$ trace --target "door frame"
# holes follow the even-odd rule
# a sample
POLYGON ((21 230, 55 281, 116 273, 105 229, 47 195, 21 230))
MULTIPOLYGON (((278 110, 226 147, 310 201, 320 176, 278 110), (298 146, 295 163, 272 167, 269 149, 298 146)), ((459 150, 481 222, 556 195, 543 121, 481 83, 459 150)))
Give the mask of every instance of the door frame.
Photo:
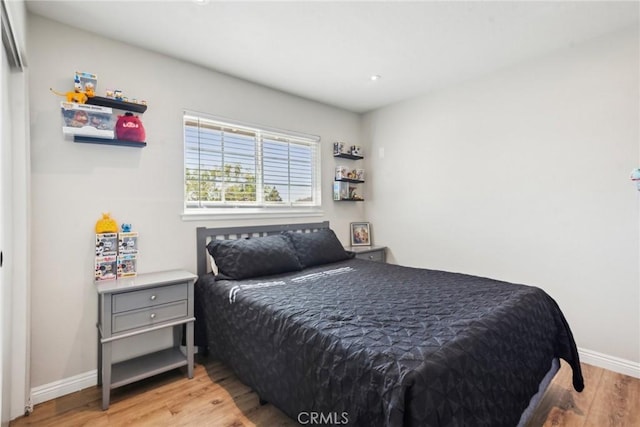
POLYGON ((20 38, 26 31, 26 7, 23 0, 15 1, 0 0, 0 24, 2 35, 3 65, 0 77, 4 92, 0 112, 3 128, 0 132, 0 138, 8 138, 0 144, 2 168, 0 181, 2 218, 3 249, 4 257, 2 292, 9 300, 3 301, 2 354, 1 367, 3 374, 1 413, 0 421, 4 427, 11 420, 31 411, 30 369, 30 253, 28 245, 30 238, 30 171, 28 85, 28 74, 24 61, 24 37, 20 38))

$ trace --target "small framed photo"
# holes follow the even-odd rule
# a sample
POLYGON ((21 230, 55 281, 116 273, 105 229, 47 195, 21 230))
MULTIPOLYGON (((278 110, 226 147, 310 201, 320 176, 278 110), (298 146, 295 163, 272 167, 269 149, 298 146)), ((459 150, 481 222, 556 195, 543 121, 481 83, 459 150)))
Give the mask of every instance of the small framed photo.
POLYGON ((370 224, 367 222, 356 222, 350 224, 351 234, 351 246, 371 246, 371 241, 370 224))

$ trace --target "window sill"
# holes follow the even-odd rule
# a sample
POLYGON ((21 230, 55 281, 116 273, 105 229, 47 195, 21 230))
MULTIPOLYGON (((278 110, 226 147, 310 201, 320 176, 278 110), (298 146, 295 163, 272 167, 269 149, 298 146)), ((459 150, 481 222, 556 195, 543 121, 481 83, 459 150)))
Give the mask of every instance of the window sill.
POLYGON ((283 218, 319 217, 324 215, 324 211, 319 207, 311 208, 274 209, 252 208, 233 208, 189 209, 185 210, 181 216, 183 221, 221 220, 256 219, 283 218))

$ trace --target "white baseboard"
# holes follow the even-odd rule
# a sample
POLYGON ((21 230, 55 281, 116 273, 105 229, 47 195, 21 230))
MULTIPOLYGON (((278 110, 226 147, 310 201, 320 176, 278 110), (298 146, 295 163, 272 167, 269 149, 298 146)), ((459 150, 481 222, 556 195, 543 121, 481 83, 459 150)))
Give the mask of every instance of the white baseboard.
POLYGON ((640 378, 640 363, 604 354, 594 351, 582 348, 578 348, 578 350, 580 361, 585 363, 609 370, 637 378, 640 378))
MULTIPOLYGON (((31 406, 88 388, 97 385, 97 370, 93 370, 87 372, 40 386, 31 389, 31 406)), ((186 348, 180 345, 180 349, 186 356, 186 348)), ((198 354, 199 349, 196 345, 194 349, 194 354, 198 354)))
POLYGON ((88 372, 87 372, 40 386, 31 389, 32 403, 34 405, 50 400, 90 387, 97 386, 97 370, 93 370, 88 372))
MULTIPOLYGON (((31 392, 33 405, 37 404, 63 396, 86 388, 95 386, 97 383, 97 370, 93 370, 88 372, 40 386, 32 388, 31 392)), ((579 348, 578 351, 581 362, 637 378, 640 378, 640 363, 627 360, 586 349, 579 348)))

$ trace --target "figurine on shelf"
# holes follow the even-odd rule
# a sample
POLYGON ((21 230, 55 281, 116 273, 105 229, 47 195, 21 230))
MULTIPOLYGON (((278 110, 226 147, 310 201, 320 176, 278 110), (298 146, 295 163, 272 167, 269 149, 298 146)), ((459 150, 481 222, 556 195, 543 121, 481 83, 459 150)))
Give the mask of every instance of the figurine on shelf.
POLYGON ((356 187, 349 187, 349 199, 352 200, 358 201, 363 199, 361 196, 356 193, 357 189, 356 187))
POLYGON ((74 91, 70 91, 65 93, 58 92, 52 88, 49 88, 51 92, 59 96, 65 97, 67 102, 72 102, 80 104, 85 104, 88 98, 86 93, 81 90, 81 86, 79 82, 74 84, 74 91))
POLYGON ((111 99, 115 99, 114 91, 110 89, 107 89, 105 92, 105 97, 111 99))
POLYGON ((88 81, 85 85, 85 93, 88 98, 91 98, 95 96, 95 89, 93 83, 89 82, 88 81))
POLYGON ((90 97, 94 96, 97 85, 97 77, 95 74, 86 72, 80 72, 76 71, 74 77, 74 83, 79 85, 79 90, 84 92, 90 97))
POLYGON ((125 233, 131 232, 132 227, 130 223, 124 223, 122 224, 121 225, 121 231, 125 233))
POLYGON ((123 99, 123 94, 121 90, 116 89, 113 93, 114 95, 114 99, 120 101, 124 100, 123 99))
POLYGON ((109 233, 118 233, 118 226, 116 221, 111 217, 109 213, 103 213, 102 218, 97 221, 95 228, 96 234, 109 233))

